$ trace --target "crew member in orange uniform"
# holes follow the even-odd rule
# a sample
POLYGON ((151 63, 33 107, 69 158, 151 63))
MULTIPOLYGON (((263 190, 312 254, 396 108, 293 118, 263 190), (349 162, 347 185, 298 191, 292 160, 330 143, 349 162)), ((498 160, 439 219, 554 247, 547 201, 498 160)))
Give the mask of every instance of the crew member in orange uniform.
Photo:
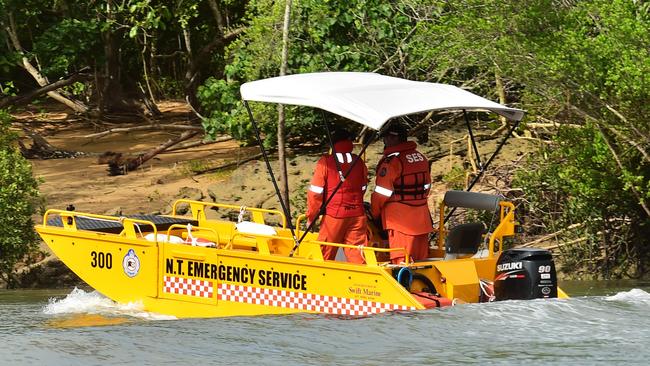
MULTIPOLYGON (((318 238, 319 241, 367 246, 367 226, 363 203, 363 197, 367 184, 367 167, 360 157, 327 206, 322 220, 318 238)), ((347 173, 357 156, 352 154, 353 146, 349 133, 344 130, 336 130, 332 137, 334 148, 332 154, 323 155, 318 162, 307 195, 307 212, 308 224, 317 219, 322 206, 332 193, 343 175, 347 173)), ((345 249, 345 254, 349 262, 358 263, 365 263, 360 249, 345 249)), ((327 260, 334 260, 338 251, 338 247, 328 246, 322 246, 323 257, 327 260)))
MULTIPOLYGON (((407 130, 402 126, 394 123, 382 134, 385 146, 382 159, 379 161, 376 172, 376 186, 371 198, 371 213, 375 220, 381 219, 382 227, 388 232, 389 248, 405 248, 412 260, 422 259, 428 257, 429 241, 429 234, 433 231, 431 218, 427 203, 431 182, 429 165, 426 157, 416 150, 416 142, 407 141, 407 130)), ((405 257, 403 251, 391 252, 391 263, 398 264, 404 261, 405 257)))

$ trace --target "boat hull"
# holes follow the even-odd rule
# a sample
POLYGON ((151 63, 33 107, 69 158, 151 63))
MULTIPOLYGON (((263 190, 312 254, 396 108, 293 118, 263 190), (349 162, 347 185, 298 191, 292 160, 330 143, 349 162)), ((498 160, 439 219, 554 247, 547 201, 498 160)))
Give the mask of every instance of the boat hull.
MULTIPOLYGON (((472 303, 495 300, 486 288, 495 280, 497 255, 489 255, 491 251, 501 252, 491 241, 487 256, 481 258, 469 257, 453 258, 435 257, 436 250, 430 251, 434 258, 396 266, 379 260, 383 254, 404 248, 357 247, 343 244, 319 242, 315 233, 308 233, 295 252, 292 232, 283 225, 272 227, 265 224, 263 214, 279 213, 264 209, 248 208, 255 222, 243 226, 233 222, 207 219, 204 212, 211 206, 234 209, 238 206, 187 201, 192 208, 192 217, 171 215, 114 217, 50 209, 36 230, 58 258, 91 287, 116 302, 140 304, 144 310, 180 317, 213 317, 288 314, 300 312, 329 314, 345 316, 364 316, 391 311, 410 311, 461 303, 472 303), (362 251, 366 264, 361 264, 324 260, 320 249, 326 245, 362 251), (262 228, 265 234, 243 231, 262 228)), ((567 296, 558 288, 558 297, 567 296)), ((511 221, 511 214, 503 217, 511 221)), ((494 231, 500 232, 503 224, 494 231)))
POLYGON ((148 311, 180 317, 212 317, 272 314, 287 314, 301 312, 362 316, 390 311, 425 309, 410 293, 396 283, 390 273, 380 267, 357 265, 341 262, 316 262, 309 259, 276 255, 263 255, 254 251, 214 249, 178 244, 150 242, 138 239, 117 238, 102 233, 70 232, 55 228, 40 227, 38 231, 57 257, 61 258, 68 267, 94 289, 117 302, 141 304, 148 311))

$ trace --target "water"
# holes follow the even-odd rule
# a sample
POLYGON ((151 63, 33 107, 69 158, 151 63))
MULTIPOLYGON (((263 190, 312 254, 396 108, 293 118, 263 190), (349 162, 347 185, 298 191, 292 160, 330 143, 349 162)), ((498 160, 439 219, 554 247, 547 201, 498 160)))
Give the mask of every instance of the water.
POLYGON ((276 365, 395 365, 418 364, 545 365, 549 364, 578 365, 609 364, 646 365, 650 356, 650 282, 575 282, 562 285, 573 297, 568 300, 511 301, 487 304, 467 304, 450 308, 398 314, 386 314, 358 319, 346 319, 317 315, 270 316, 189 320, 181 320, 142 311, 137 305, 118 305, 91 290, 39 291, 0 291, 0 365, 7 365, 276 365))

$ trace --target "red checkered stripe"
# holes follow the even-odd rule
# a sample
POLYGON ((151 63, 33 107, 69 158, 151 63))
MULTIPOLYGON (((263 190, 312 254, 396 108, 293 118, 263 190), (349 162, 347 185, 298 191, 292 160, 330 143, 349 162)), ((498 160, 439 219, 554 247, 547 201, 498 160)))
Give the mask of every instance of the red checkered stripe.
POLYGON ((415 307, 369 301, 299 292, 229 284, 217 284, 217 296, 218 300, 286 308, 332 314, 361 316, 399 310, 415 310, 415 307))
POLYGON ((163 292, 200 297, 210 298, 213 296, 214 288, 212 282, 193 279, 169 276, 164 276, 164 281, 163 292))

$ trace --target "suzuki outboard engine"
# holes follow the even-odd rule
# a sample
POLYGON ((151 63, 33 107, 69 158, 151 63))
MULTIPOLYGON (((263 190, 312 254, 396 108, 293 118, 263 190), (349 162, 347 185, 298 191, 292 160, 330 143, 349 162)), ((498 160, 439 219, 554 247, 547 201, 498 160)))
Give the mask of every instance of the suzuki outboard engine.
POLYGON ((518 249, 512 249, 502 252, 497 262, 496 274, 494 284, 494 294, 497 301, 502 300, 519 300, 541 298, 557 298, 557 280, 555 268, 551 253, 547 250, 531 248, 520 248, 518 249))

